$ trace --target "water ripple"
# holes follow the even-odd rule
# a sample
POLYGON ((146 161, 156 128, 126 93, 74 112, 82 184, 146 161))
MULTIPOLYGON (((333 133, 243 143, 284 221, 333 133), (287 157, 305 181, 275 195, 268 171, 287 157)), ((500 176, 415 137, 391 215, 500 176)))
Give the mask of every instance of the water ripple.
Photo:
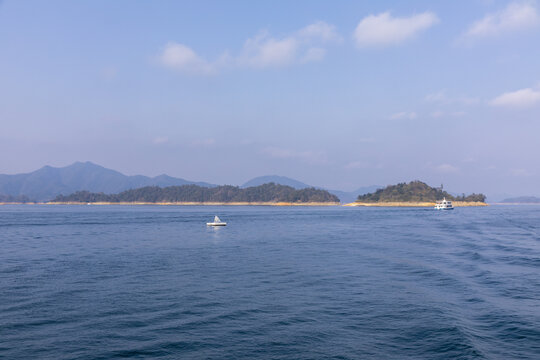
POLYGON ((540 267, 540 207, 492 207, 485 209, 460 208, 450 213, 416 209, 221 207, 146 207, 8 206, 0 208, 0 351, 0 357, 12 359, 45 358, 68 359, 154 358, 169 359, 201 358, 344 359, 368 358, 431 359, 479 359, 540 358, 540 281, 537 274, 540 267), (204 223, 216 213, 230 224, 224 229, 207 229, 204 223))

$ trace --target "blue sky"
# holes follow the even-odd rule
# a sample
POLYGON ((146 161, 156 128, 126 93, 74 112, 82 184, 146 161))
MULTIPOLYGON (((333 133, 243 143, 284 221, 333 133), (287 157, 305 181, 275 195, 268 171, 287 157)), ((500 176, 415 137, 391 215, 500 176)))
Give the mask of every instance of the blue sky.
POLYGON ((46 164, 60 166, 87 160, 130 174, 157 175, 163 173, 203 182, 240 184, 258 175, 277 174, 292 177, 310 184, 348 190, 371 184, 383 185, 417 179, 458 192, 483 191, 493 198, 523 194, 540 195, 540 135, 540 4, 535 1, 381 1, 375 2, 341 1, 194 1, 6 1, 0 3, 0 173, 28 172, 46 164))

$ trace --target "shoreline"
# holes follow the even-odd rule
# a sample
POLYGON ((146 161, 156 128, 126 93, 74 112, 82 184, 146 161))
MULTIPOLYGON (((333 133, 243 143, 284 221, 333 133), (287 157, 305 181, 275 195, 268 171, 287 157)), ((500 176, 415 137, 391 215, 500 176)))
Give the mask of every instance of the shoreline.
MULTIPOLYGON (((25 203, 12 203, 0 202, 0 205, 96 205, 100 206, 115 205, 131 206, 138 205, 180 206, 333 206, 356 207, 435 207, 435 202, 379 202, 375 203, 355 202, 343 204, 334 202, 315 202, 301 203, 279 202, 94 202, 90 203, 80 202, 47 202, 25 203)), ((479 202, 460 202, 456 201, 452 203, 454 207, 483 207, 493 205, 524 205, 522 204, 496 203, 490 204, 479 202)))
POLYGON ((90 203, 76 202, 48 202, 46 203, 38 203, 36 204, 51 205, 150 205, 173 206, 339 206, 341 203, 329 202, 315 202, 301 203, 279 202, 94 202, 90 203))
MULTIPOLYGON (((373 203, 359 202, 355 202, 346 204, 342 206, 357 207, 435 207, 436 203, 434 202, 377 202, 373 203)), ((454 207, 480 207, 489 206, 489 204, 482 202, 467 202, 453 201, 452 203, 454 207)))

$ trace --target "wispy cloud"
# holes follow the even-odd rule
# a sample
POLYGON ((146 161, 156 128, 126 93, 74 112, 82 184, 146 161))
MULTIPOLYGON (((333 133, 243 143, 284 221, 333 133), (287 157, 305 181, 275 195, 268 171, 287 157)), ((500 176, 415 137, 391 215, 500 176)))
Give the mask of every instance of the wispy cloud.
POLYGON ((109 66, 102 69, 101 70, 101 77, 106 80, 110 80, 114 79, 117 75, 118 72, 116 67, 109 66))
POLYGON ((262 150, 263 153, 272 158, 285 159, 291 159, 314 164, 318 163, 321 164, 327 163, 327 157, 325 153, 321 151, 298 151, 294 150, 275 147, 267 147, 262 150))
POLYGON ((156 137, 151 141, 155 144, 163 144, 168 143, 169 139, 169 138, 164 136, 162 137, 156 137))
POLYGON ((430 116, 434 118, 439 118, 443 116, 444 114, 444 112, 440 111, 435 111, 431 113, 430 116))
POLYGON ((336 42, 341 42, 342 38, 341 37, 334 26, 322 21, 318 21, 305 27, 297 32, 296 36, 304 39, 310 41, 314 40, 318 41, 322 41, 323 43, 336 42))
POLYGON ((412 38, 419 33, 438 23, 439 19, 435 13, 427 12, 406 17, 393 17, 388 11, 377 15, 370 15, 362 19, 357 26, 354 32, 353 36, 358 47, 381 46, 396 45, 412 38))
POLYGON ((365 169, 371 167, 371 165, 369 162, 361 161, 354 161, 345 165, 345 169, 365 169))
POLYGON ((417 118, 417 113, 415 112, 398 112, 400 113, 395 113, 390 116, 390 119, 396 120, 397 119, 407 119, 412 120, 417 118))
POLYGON ((440 91, 426 95, 425 98, 426 101, 435 103, 444 104, 455 104, 470 105, 479 103, 480 99, 474 97, 462 96, 448 96, 445 90, 440 90, 440 91))
POLYGON ((216 140, 212 138, 207 138, 205 139, 201 139, 195 140, 191 142, 191 145, 195 147, 208 147, 212 146, 216 144, 216 140))
POLYGON ((462 160, 463 163, 474 163, 478 161, 475 157, 469 156, 462 160))
POLYGON ((216 65, 207 61, 201 57, 192 49, 185 45, 173 42, 168 42, 158 56, 157 58, 159 63, 168 68, 186 73, 207 75, 216 73, 216 65))
POLYGON ((532 174, 527 170, 522 168, 518 168, 516 169, 512 169, 510 170, 510 174, 513 176, 520 177, 524 177, 529 176, 532 174))
POLYGON ((445 164, 441 164, 435 167, 435 170, 441 173, 455 173, 459 171, 459 168, 450 164, 444 163, 445 164))
POLYGON ((370 165, 366 162, 362 161, 353 161, 355 162, 351 162, 345 165, 345 169, 359 169, 366 168, 370 165))
POLYGON ((326 46, 332 43, 338 43, 343 41, 334 26, 321 21, 317 21, 287 36, 277 38, 264 31, 253 37, 246 40, 239 54, 235 56, 225 52, 215 61, 210 61, 199 55, 196 51, 184 44, 173 42, 166 44, 157 57, 159 63, 165 67, 185 73, 204 75, 211 75, 226 67, 247 67, 258 68, 279 67, 321 61, 326 55, 326 46))
POLYGON ((326 55, 326 49, 322 48, 314 47, 307 49, 306 51, 302 58, 299 59, 299 62, 302 63, 314 62, 323 60, 326 55))
POLYGON ((466 113, 462 111, 458 111, 446 112, 438 110, 431 113, 430 112, 430 116, 433 118, 450 117, 461 117, 466 115, 466 113))
POLYGON ((238 65, 258 68, 275 67, 280 67, 298 63, 304 63, 322 60, 326 54, 326 49, 322 47, 325 44, 333 42, 340 42, 341 38, 333 26, 321 21, 307 26, 289 36, 278 38, 271 37, 266 31, 261 33, 255 37, 247 40, 244 45, 240 55, 235 59, 238 65))
POLYGON ((361 161, 353 161, 348 163, 343 167, 348 170, 363 169, 381 169, 385 166, 381 163, 375 163, 359 160, 361 161))
POLYGON ((529 88, 525 88, 517 91, 509 92, 504 93, 498 96, 488 103, 493 106, 512 107, 523 108, 532 106, 540 103, 540 90, 529 88))
POLYGON ((497 12, 487 14, 481 19, 471 24, 464 34, 462 39, 472 39, 483 38, 534 28, 540 24, 540 17, 533 1, 524 1, 522 2, 512 2, 505 8, 497 12))
POLYGON ((281 39, 270 38, 267 33, 262 33, 254 38, 248 39, 244 45, 242 52, 238 59, 238 64, 254 67, 265 68, 263 67, 281 66, 288 65, 294 62, 298 56, 298 44, 296 39, 292 37, 281 39))

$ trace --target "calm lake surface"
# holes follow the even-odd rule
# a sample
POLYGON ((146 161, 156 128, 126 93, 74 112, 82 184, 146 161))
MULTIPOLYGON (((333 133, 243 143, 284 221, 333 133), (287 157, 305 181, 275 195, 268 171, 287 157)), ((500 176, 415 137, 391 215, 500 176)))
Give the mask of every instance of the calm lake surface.
POLYGON ((342 359, 375 358, 411 359, 484 358, 489 359, 540 358, 540 206, 493 206, 486 208, 459 208, 449 212, 412 208, 136 206, 0 206, 0 359, 100 359, 123 358, 201 359, 342 359), (222 229, 205 227, 215 214, 230 224, 222 229))

